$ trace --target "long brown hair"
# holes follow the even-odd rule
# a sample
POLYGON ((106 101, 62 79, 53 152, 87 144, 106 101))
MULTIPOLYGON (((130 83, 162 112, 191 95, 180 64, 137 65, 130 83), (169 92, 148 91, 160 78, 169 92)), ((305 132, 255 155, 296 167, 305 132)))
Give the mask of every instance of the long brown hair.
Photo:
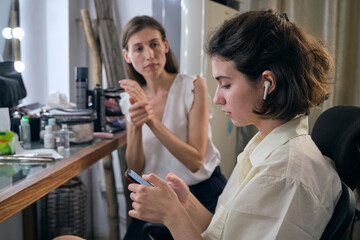
MULTIPOLYGON (((162 41, 165 41, 166 37, 165 31, 161 24, 153 18, 148 16, 136 16, 127 23, 123 30, 121 34, 121 38, 122 48, 128 51, 128 42, 131 36, 136 33, 147 27, 149 27, 159 31, 161 35, 162 41)), ((171 49, 166 54, 166 59, 165 70, 170 73, 178 73, 178 64, 171 49)), ((126 67, 129 78, 136 80, 140 85, 145 85, 146 82, 143 76, 135 70, 132 64, 127 63, 126 67)))

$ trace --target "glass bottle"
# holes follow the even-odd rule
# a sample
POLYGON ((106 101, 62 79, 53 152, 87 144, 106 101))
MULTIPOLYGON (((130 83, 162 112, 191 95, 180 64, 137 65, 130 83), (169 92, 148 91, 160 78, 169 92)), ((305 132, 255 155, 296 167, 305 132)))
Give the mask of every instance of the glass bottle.
POLYGON ((63 147, 66 154, 68 154, 70 151, 70 135, 67 124, 62 124, 62 127, 60 131, 59 132, 59 145, 57 147, 58 149, 62 147, 63 147))

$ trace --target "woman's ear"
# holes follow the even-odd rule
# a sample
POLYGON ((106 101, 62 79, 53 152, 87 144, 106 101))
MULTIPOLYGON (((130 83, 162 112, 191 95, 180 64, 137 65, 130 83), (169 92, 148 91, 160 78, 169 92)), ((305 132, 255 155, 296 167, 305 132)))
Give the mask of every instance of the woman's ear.
POLYGON ((122 54, 125 60, 128 64, 131 64, 131 60, 128 58, 128 54, 126 50, 124 48, 122 51, 122 54))
POLYGON ((166 37, 164 41, 165 47, 165 53, 167 53, 171 50, 170 49, 169 43, 166 37))
POLYGON ((263 100, 266 100, 267 96, 272 92, 275 90, 276 86, 276 80, 275 76, 272 71, 268 70, 267 70, 262 73, 262 79, 261 81, 263 85, 264 89, 264 93, 263 100))

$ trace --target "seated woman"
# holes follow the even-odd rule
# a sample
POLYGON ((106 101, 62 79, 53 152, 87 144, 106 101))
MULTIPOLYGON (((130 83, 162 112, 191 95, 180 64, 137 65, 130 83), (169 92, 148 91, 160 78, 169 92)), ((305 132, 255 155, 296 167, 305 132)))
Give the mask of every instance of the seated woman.
MULTIPOLYGON (((207 87, 205 82, 200 76, 191 76, 179 73, 163 28, 155 19, 147 16, 139 16, 132 19, 124 28, 121 37, 124 58, 127 63, 127 68, 130 79, 122 79, 119 85, 127 91, 121 95, 121 108, 126 117, 127 139, 126 159, 128 167, 139 173, 155 173, 162 177, 166 176, 169 172, 173 172, 182 178, 196 198, 210 211, 214 212, 218 198, 224 188, 226 181, 219 168, 220 155, 212 141, 209 120, 209 110, 210 106, 207 87)), ((144 222, 134 219, 130 223, 125 239, 142 239, 141 230, 144 222)))
POLYGON ((244 150, 238 157, 238 162, 219 200, 214 216, 199 202, 180 178, 171 173, 165 178, 170 184, 155 174, 143 175, 143 179, 151 182, 154 187, 135 184, 129 184, 133 209, 128 212, 131 217, 166 224, 175 240, 187 239, 257 239, 320 239, 321 235, 330 219, 341 192, 341 181, 331 162, 325 159, 308 134, 308 116, 310 108, 321 104, 328 96, 327 80, 332 61, 326 50, 311 36, 299 26, 289 21, 286 16, 280 15, 271 10, 246 12, 225 22, 215 33, 210 40, 207 51, 211 58, 213 75, 218 85, 214 98, 215 103, 221 105, 223 111, 236 126, 255 125, 259 131, 250 141, 244 150))

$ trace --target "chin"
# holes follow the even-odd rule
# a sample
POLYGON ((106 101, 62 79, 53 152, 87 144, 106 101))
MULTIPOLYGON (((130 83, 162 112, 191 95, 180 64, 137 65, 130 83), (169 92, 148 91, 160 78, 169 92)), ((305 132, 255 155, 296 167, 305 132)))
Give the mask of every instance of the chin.
POLYGON ((235 125, 237 127, 243 127, 245 126, 252 125, 246 122, 238 121, 231 119, 231 120, 234 126, 235 125))

